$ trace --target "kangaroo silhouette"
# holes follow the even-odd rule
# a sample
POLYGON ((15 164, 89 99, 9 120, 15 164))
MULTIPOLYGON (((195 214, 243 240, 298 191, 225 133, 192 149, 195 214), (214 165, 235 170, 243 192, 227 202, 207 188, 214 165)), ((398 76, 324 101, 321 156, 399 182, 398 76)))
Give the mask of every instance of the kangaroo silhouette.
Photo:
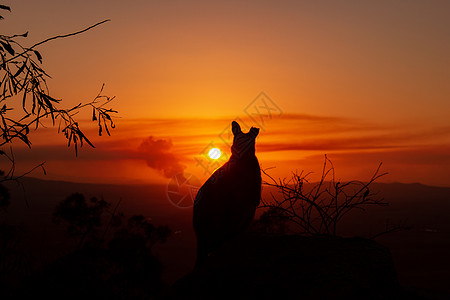
POLYGON ((233 120, 232 131, 234 136, 231 150, 232 154, 229 160, 224 165, 214 172, 199 190, 196 196, 193 209, 193 224, 197 239, 197 266, 212 252, 229 239, 245 231, 250 224, 254 216, 256 208, 260 204, 261 192, 261 173, 259 163, 255 154, 255 139, 259 132, 259 128, 252 127, 248 133, 243 133, 238 123, 233 120))

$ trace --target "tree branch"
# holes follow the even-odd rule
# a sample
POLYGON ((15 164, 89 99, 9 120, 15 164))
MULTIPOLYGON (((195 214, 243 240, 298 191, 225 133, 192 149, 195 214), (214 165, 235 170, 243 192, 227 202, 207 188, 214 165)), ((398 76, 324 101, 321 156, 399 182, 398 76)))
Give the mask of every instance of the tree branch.
POLYGON ((21 53, 20 53, 5 61, 3 63, 7 63, 23 55, 28 52, 33 50, 33 48, 53 40, 61 38, 64 38, 77 35, 85 32, 104 23, 111 21, 110 19, 107 19, 90 26, 82 30, 75 32, 63 35, 59 35, 48 38, 31 46, 21 53))

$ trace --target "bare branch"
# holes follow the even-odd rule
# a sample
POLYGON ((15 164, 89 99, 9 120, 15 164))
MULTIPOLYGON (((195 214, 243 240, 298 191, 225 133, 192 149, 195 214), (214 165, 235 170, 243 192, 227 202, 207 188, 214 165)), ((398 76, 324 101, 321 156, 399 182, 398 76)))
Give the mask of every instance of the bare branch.
POLYGON ((75 32, 67 34, 54 36, 46 39, 33 45, 22 52, 3 62, 6 63, 10 62, 13 60, 17 58, 22 56, 28 52, 33 51, 34 48, 38 46, 53 40, 64 38, 77 35, 85 32, 98 26, 107 22, 112 21, 109 19, 107 19, 90 26, 82 30, 75 32))
POLYGON ((266 218, 271 217, 291 222, 299 226, 300 232, 297 233, 314 235, 325 234, 337 235, 337 227, 341 219, 348 213, 353 210, 365 210, 365 206, 376 205, 387 205, 387 203, 375 198, 376 194, 370 192, 370 185, 375 181, 388 173, 380 173, 381 163, 378 167, 368 182, 355 181, 341 182, 336 180, 334 166, 325 154, 321 177, 318 183, 313 185, 309 184, 309 191, 306 191, 304 183, 309 183, 307 178, 311 173, 305 175, 294 172, 290 179, 277 180, 267 174, 266 170, 262 170, 263 174, 268 177, 268 181, 264 181, 263 184, 277 189, 279 193, 277 197, 271 193, 272 199, 268 201, 263 200, 261 208, 269 209, 271 213, 265 216, 266 218), (286 217, 276 215, 277 212, 286 215, 286 217))

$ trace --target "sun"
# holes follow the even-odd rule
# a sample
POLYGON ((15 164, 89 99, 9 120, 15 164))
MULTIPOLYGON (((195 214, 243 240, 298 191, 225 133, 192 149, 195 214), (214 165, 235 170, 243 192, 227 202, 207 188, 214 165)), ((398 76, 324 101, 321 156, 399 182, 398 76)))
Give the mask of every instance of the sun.
POLYGON ((218 159, 221 155, 221 151, 217 148, 214 148, 210 149, 210 150, 208 154, 211 159, 218 159))

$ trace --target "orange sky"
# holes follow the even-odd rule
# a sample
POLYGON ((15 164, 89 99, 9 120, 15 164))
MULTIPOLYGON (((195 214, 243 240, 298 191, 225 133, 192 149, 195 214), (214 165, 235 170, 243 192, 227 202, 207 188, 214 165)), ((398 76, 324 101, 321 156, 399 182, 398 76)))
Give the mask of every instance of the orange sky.
POLYGON ((3 1, 12 6, 12 12, 1 23, 4 34, 30 32, 27 43, 31 44, 54 35, 76 31, 104 19, 112 21, 83 35, 46 44, 39 49, 44 57, 44 67, 54 78, 48 83, 55 97, 64 98, 68 105, 94 97, 102 83, 106 83, 106 93, 118 97, 114 106, 121 113, 112 137, 92 138, 97 149, 84 148, 77 159, 65 145, 63 137, 55 137, 56 130, 49 128, 35 133, 32 151, 18 148, 16 157, 21 159, 23 170, 37 162, 47 161, 47 178, 91 182, 165 182, 164 170, 182 168, 204 180, 208 176, 195 160, 212 141, 226 153, 230 151, 219 136, 236 117, 253 126, 259 126, 262 119, 266 122, 257 141, 257 154, 263 168, 272 167, 274 176, 287 176, 292 169, 320 172, 324 153, 328 154, 343 179, 367 179, 381 161, 389 174, 383 181, 418 182, 450 186, 450 84, 450 2, 442 1, 272 1, 133 1, 124 5, 124 1, 39 1, 3 1), (254 120, 248 118, 249 107, 262 90, 280 109, 270 118, 265 114, 254 120))

